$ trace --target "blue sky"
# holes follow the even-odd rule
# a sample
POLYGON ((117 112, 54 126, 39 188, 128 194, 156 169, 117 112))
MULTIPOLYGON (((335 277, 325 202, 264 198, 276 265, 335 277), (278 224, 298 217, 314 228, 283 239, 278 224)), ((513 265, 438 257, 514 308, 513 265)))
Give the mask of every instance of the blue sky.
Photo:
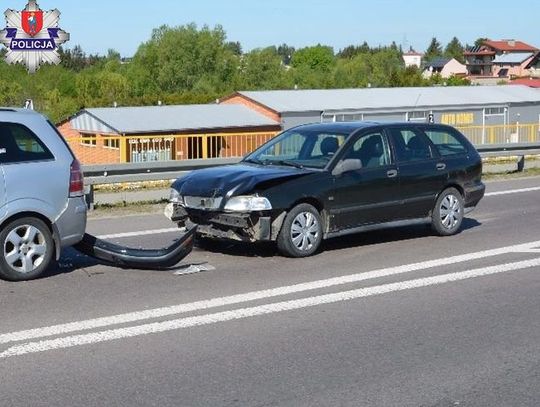
MULTIPOLYGON (((104 0, 37 0, 43 10, 58 8, 62 13, 60 26, 72 34, 68 47, 80 44, 86 52, 105 54, 110 47, 120 51, 123 56, 132 56, 140 43, 148 39, 153 28, 166 24, 173 26, 194 22, 200 25, 223 25, 230 41, 240 41, 245 50, 276 44, 286 43, 298 47, 321 43, 332 46, 337 50, 351 44, 360 44, 365 40, 371 45, 383 45, 395 41, 399 44, 407 44, 419 51, 425 50, 434 35, 445 45, 455 34, 463 43, 471 43, 478 37, 488 37, 493 39, 516 38, 540 47, 540 0, 520 0, 518 8, 514 8, 512 2, 498 0, 480 1, 373 0, 369 1, 353 0, 154 0, 148 1, 104 0)), ((27 0, 4 0, 1 5, 5 8, 23 9, 27 0)))

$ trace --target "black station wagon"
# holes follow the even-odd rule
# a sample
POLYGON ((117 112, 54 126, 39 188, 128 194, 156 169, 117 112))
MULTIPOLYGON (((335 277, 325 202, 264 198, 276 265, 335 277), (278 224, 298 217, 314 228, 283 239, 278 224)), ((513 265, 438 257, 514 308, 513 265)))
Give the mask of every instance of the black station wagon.
POLYGON ((286 256, 305 257, 316 252, 324 239, 380 228, 429 222, 438 235, 453 235, 460 230, 464 214, 473 209, 484 196, 485 187, 481 180, 482 172, 481 158, 470 142, 454 128, 439 124, 352 122, 304 125, 285 131, 243 159, 239 164, 195 171, 173 182, 168 216, 181 226, 199 225, 198 233, 204 237, 253 242, 260 241, 276 241, 279 251, 286 256))

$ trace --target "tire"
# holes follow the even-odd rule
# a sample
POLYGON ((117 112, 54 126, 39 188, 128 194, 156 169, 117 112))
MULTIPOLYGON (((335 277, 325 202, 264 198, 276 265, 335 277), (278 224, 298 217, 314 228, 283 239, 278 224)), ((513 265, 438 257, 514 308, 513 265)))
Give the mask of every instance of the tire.
POLYGON ((323 239, 323 232, 321 215, 312 205, 306 204, 300 204, 292 209, 287 215, 277 239, 277 246, 280 253, 287 257, 299 258, 313 255, 319 248, 323 239))
POLYGON ((440 194, 435 205, 432 216, 432 228, 439 236, 448 236, 456 234, 460 229, 464 215, 464 201, 460 192, 454 188, 448 188, 440 194))
POLYGON ((13 221, 6 225, 0 233, 0 245, 2 252, 2 256, 0 256, 0 278, 12 281, 24 281, 34 279, 41 275, 51 264, 55 250, 55 246, 51 232, 47 225, 39 219, 31 217, 25 217, 13 221))

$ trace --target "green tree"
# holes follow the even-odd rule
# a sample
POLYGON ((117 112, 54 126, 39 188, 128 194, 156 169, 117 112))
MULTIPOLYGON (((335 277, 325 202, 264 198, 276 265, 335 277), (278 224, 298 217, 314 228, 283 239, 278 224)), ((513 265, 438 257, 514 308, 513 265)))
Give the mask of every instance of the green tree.
POLYGON ((296 51, 292 60, 292 66, 296 68, 302 68, 322 72, 329 72, 334 64, 335 60, 334 52, 332 47, 322 45, 318 44, 317 46, 306 47, 296 51))
POLYGON ((295 48, 284 43, 277 47, 277 51, 278 55, 282 58, 282 62, 286 65, 290 65, 290 64, 295 52, 295 48))
POLYGON ((198 87, 205 87, 210 84, 220 91, 231 80, 237 65, 234 54, 225 44, 226 35, 222 27, 218 26, 212 29, 206 26, 199 29, 194 23, 185 26, 173 27, 163 26, 153 31, 151 39, 140 47, 135 56, 132 63, 134 67, 132 71, 138 84, 139 92, 150 87, 161 91, 174 92, 190 91, 198 87), (154 86, 151 82, 155 82, 154 86))
POLYGON ((232 42, 228 42, 225 44, 225 48, 232 52, 233 54, 237 56, 241 56, 243 53, 241 43, 237 41, 235 42, 230 41, 232 42))
POLYGON ((427 63, 435 58, 440 57, 443 55, 442 47, 439 41, 434 37, 433 37, 425 53, 424 58, 424 59, 427 63))
POLYGON ((464 48, 460 41, 459 41, 457 37, 453 37, 452 39, 447 45, 444 51, 444 56, 448 58, 454 58, 459 61, 459 62, 464 63, 464 48))
POLYGON ((478 47, 479 46, 483 45, 484 42, 489 40, 490 39, 483 37, 479 37, 481 38, 476 39, 474 43, 474 46, 478 47))
POLYGON ((241 88, 250 89, 278 89, 284 86, 286 81, 285 76, 286 71, 283 65, 282 58, 277 52, 274 46, 263 49, 257 49, 245 54, 240 65, 239 84, 241 88))

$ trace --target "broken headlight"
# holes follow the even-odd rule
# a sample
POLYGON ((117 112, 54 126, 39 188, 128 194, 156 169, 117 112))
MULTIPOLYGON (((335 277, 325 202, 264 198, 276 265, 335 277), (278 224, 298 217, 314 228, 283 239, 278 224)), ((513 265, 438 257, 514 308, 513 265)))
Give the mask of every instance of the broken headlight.
POLYGON ((183 198, 177 190, 173 188, 171 188, 170 192, 169 201, 172 203, 181 204, 179 205, 184 205, 184 200, 183 198))

